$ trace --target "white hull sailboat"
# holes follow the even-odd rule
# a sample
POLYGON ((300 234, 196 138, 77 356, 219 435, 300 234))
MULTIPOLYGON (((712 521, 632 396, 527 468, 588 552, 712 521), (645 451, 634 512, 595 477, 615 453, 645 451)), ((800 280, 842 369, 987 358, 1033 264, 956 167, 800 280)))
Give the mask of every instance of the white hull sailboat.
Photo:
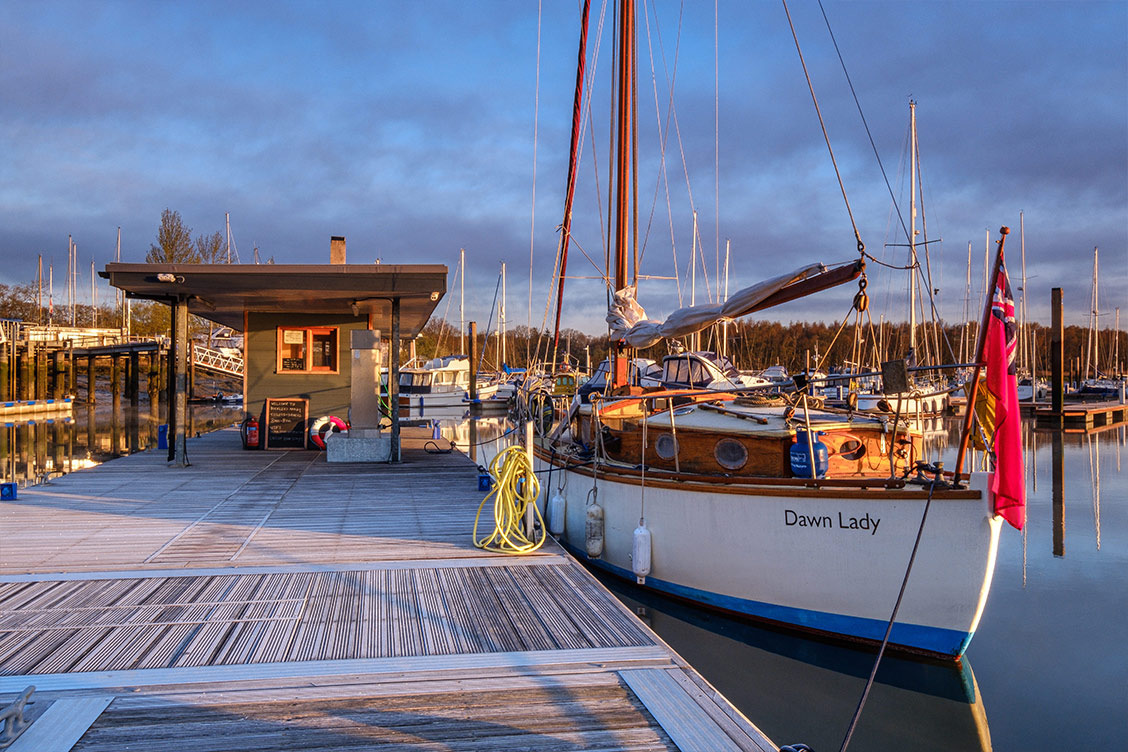
MULTIPOLYGON (((539 499, 549 531, 589 564, 696 603, 823 634, 879 642, 890 627, 889 646, 948 658, 962 655, 977 628, 991 586, 1002 519, 994 513, 988 474, 954 475, 923 463, 921 431, 894 417, 820 408, 807 394, 783 395, 784 404, 771 404, 759 395, 692 389, 647 390, 628 381, 631 349, 684 337, 726 319, 732 319, 858 278, 865 266, 861 261, 829 269, 815 264, 743 290, 721 304, 678 309, 662 322, 648 320, 627 280, 631 129, 620 125, 615 152, 614 273, 607 273, 614 297, 608 317, 614 346, 606 394, 575 402, 567 417, 533 448, 544 491, 539 499)), ((620 5, 618 50, 629 58, 619 61, 618 113, 625 118, 632 110, 633 7, 627 0, 620 5)))
MULTIPOLYGON (((582 560, 631 580, 633 533, 643 517, 652 539, 651 570, 643 582, 646 587, 708 606, 821 634, 880 642, 894 605, 928 493, 921 489, 891 493, 883 489, 792 488, 746 482, 695 482, 656 474, 647 480, 644 494, 638 472, 615 472, 601 466, 597 499, 603 510, 603 549, 599 557, 585 556, 586 498, 593 485, 590 470, 562 470, 559 483, 568 508, 562 540, 582 560)), ((910 651, 947 656, 962 656, 977 627, 990 589, 1001 522, 991 511, 985 474, 975 474, 969 489, 936 494, 906 594, 890 636, 890 644, 910 651)))

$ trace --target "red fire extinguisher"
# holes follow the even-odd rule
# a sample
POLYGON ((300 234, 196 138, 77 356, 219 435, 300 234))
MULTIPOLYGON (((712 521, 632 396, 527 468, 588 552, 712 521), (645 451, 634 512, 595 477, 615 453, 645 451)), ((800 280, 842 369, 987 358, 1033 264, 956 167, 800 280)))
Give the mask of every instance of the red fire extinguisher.
POLYGON ((247 449, 259 449, 259 424, 257 419, 253 416, 249 416, 245 424, 245 445, 247 449))

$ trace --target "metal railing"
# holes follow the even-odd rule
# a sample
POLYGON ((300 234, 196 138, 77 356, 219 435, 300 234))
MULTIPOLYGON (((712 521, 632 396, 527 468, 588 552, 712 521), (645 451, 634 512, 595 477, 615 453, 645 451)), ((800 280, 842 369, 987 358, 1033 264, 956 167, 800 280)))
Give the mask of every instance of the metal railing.
POLYGON ((192 349, 194 365, 227 374, 242 377, 244 370, 244 360, 242 355, 227 353, 194 343, 192 349))

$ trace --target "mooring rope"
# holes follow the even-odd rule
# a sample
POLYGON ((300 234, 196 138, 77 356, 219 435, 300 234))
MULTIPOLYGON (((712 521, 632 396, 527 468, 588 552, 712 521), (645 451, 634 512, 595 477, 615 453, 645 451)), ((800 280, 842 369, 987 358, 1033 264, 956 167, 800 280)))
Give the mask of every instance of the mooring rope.
POLYGON ((871 688, 890 637, 893 626, 906 589, 909 578, 919 546, 935 488, 943 482, 941 478, 942 466, 938 464, 936 468, 936 477, 930 485, 928 495, 914 544, 897 598, 885 631, 883 639, 866 684, 844 739, 840 748, 840 752, 845 752, 853 734, 871 688))

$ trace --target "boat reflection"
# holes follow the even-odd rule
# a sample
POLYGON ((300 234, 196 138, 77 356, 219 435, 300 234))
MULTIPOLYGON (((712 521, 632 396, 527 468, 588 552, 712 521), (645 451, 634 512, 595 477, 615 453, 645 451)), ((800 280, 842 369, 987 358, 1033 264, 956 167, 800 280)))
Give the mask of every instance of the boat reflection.
MULTIPOLYGON (((872 667, 876 652, 852 646, 810 639, 698 609, 595 572, 597 577, 619 598, 778 744, 803 743, 820 750, 839 748, 872 667)), ((851 743, 852 748, 870 750, 988 750, 992 748, 986 715, 972 669, 966 658, 959 664, 931 662, 885 654, 851 743)))

